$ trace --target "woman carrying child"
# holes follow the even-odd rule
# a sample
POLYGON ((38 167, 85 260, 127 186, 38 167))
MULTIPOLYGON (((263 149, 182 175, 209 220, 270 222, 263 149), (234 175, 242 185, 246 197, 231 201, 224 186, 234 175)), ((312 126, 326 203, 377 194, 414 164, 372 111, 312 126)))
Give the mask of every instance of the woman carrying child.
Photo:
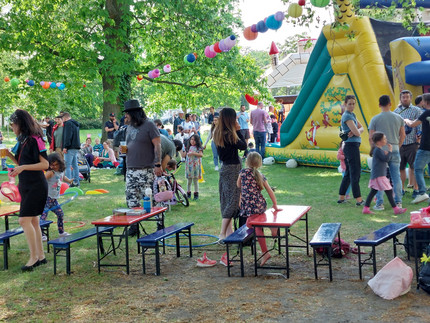
POLYGON ((185 171, 185 175, 188 181, 187 186, 187 194, 188 198, 191 198, 191 184, 194 183, 194 200, 198 200, 199 196, 199 185, 198 180, 201 179, 202 174, 201 159, 203 156, 203 150, 200 138, 197 134, 193 134, 188 141, 188 145, 185 164, 186 166, 185 171))
MULTIPOLYGON (((42 212, 41 219, 46 221, 49 211, 54 212, 57 216, 57 225, 60 238, 71 234, 64 231, 63 221, 64 213, 61 207, 58 202, 58 199, 60 195, 61 181, 68 182, 66 183, 72 184, 74 180, 68 179, 65 175, 64 177, 65 164, 63 160, 58 153, 53 153, 48 156, 49 168, 45 173, 45 177, 48 183, 48 195, 43 213, 42 212)), ((47 237, 43 235, 42 237, 42 241, 46 241, 47 237)))
MULTIPOLYGON (((247 227, 251 227, 247 224, 254 218, 266 211, 267 204, 262 194, 262 190, 266 189, 273 204, 272 208, 276 211, 279 211, 276 198, 265 176, 260 173, 259 169, 262 165, 262 159, 260 154, 256 152, 250 152, 246 160, 246 168, 240 171, 237 181, 237 185, 241 190, 239 226, 243 225, 246 220, 247 227)), ((258 239, 263 254, 261 262, 261 266, 263 266, 271 256, 268 251, 265 239, 260 237, 258 239)), ((257 236, 264 236, 263 228, 256 227, 255 232, 257 236)), ((277 229, 273 227, 272 232, 273 237, 277 235, 277 229)))
POLYGON ((374 144, 371 149, 370 156, 373 157, 372 163, 371 176, 368 186, 371 190, 366 200, 362 213, 365 214, 375 214, 369 208, 372 200, 378 191, 385 191, 390 204, 392 207, 395 215, 406 213, 407 208, 399 208, 396 204, 394 200, 392 187, 386 175, 387 166, 390 159, 391 158, 392 148, 391 144, 387 143, 387 139, 384 133, 377 131, 373 133, 372 140, 374 144), (382 149, 384 146, 388 147, 388 151, 382 149))

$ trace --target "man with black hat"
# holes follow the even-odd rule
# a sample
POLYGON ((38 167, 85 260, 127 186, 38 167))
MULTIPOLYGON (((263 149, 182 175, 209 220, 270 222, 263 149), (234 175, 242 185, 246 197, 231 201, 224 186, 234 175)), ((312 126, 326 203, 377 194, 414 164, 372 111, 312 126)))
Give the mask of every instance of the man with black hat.
MULTIPOLYGON (((161 159, 161 143, 160 134, 154 123, 148 119, 138 100, 129 100, 124 103, 125 120, 128 125, 126 133, 126 143, 127 149, 126 154, 127 158, 126 187, 125 191, 127 204, 128 208, 140 207, 146 187, 152 189, 155 176, 162 176, 161 159)), ((137 226, 130 226, 129 235, 136 235, 138 228, 137 226)))
MULTIPOLYGON (((107 134, 107 140, 110 144, 110 146, 114 148, 113 141, 114 137, 114 133, 119 129, 119 124, 117 121, 114 113, 110 113, 109 115, 109 119, 105 124, 105 130, 107 134)), ((118 149, 114 149, 116 157, 117 157, 118 149)))

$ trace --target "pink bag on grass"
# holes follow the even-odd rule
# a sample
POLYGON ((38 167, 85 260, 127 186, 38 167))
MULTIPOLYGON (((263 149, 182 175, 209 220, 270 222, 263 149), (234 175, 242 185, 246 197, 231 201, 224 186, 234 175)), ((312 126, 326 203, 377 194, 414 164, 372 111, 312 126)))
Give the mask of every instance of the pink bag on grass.
POLYGON ((373 290, 375 294, 385 299, 391 300, 399 296, 406 294, 410 290, 411 284, 413 277, 413 273, 412 269, 408 266, 400 259, 400 258, 396 257, 385 265, 368 283, 369 287, 373 290))

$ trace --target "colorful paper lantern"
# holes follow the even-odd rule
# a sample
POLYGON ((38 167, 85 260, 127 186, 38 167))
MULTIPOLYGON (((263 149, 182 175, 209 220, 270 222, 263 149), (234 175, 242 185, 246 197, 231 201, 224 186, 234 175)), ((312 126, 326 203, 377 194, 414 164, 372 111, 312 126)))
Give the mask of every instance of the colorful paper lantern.
POLYGON ((301 16, 303 11, 303 9, 300 5, 296 3, 291 3, 288 9, 288 14, 290 17, 297 18, 301 16))
POLYGON ((205 50, 204 51, 205 56, 208 58, 214 58, 217 54, 217 53, 210 50, 210 46, 206 46, 205 50))
POLYGON ((83 88, 86 88, 86 84, 83 84, 83 88))
POLYGON ((5 77, 4 80, 5 82, 9 82, 10 80, 10 78, 9 77, 5 77))
POLYGON ((258 32, 253 32, 251 29, 251 27, 246 27, 244 30, 243 34, 246 40, 247 39, 249 41, 255 40, 258 36, 258 32))
POLYGON ((249 95, 250 94, 245 94, 245 98, 248 103, 252 105, 257 105, 258 103, 258 99, 256 99, 256 98, 249 95))
POLYGON ((163 67, 163 71, 166 73, 170 73, 171 71, 171 66, 168 64, 167 64, 163 67))
POLYGON ((160 71, 159 69, 155 69, 152 71, 152 75, 154 78, 158 78, 160 75, 160 71))
POLYGON ((59 88, 58 86, 59 90, 64 90, 65 88, 65 84, 64 83, 60 83, 60 84, 59 88))
POLYGON ((43 88, 43 85, 46 83, 43 81, 41 81, 40 84, 43 88))
POLYGON ((144 77, 140 74, 138 75, 137 76, 138 81, 141 81, 143 78, 144 77))
POLYGON ((187 55, 186 58, 187 62, 189 63, 193 63, 196 59, 196 58, 193 53, 191 53, 187 55))
POLYGON ((41 86, 45 89, 48 89, 50 87, 50 83, 48 82, 43 82, 45 83, 41 86))
POLYGON ((252 32, 256 33, 257 31, 257 25, 256 24, 252 24, 254 25, 250 25, 252 26, 250 27, 252 32))
POLYGON ((50 84, 50 88, 54 89, 55 88, 57 87, 55 82, 51 82, 50 84))
POLYGON ((305 0, 299 0, 298 3, 300 6, 305 6, 306 2, 305 0))
POLYGON ((219 47, 219 42, 216 42, 214 45, 214 51, 217 53, 221 53, 222 51, 219 47))
POLYGON ((285 17, 285 14, 281 11, 277 11, 279 12, 276 12, 274 16, 275 18, 275 20, 279 21, 283 21, 285 17))
POLYGON ((262 20, 257 23, 257 31, 263 33, 267 32, 268 28, 266 25, 266 23, 262 20))
POLYGON ((30 86, 34 86, 35 84, 34 80, 29 80, 27 84, 30 86))
POLYGON ((12 78, 10 81, 11 85, 15 87, 19 85, 18 84, 21 82, 16 78, 12 78))
POLYGON ((274 15, 272 15, 268 17, 266 21, 266 25, 269 29, 276 30, 280 28, 282 24, 282 20, 280 21, 278 21, 276 20, 274 15))
POLYGON ((152 79, 153 78, 154 78, 152 74, 153 71, 152 70, 148 72, 148 77, 152 79))
POLYGON ((311 3, 313 6, 322 8, 327 6, 330 2, 330 0, 311 0, 311 3))

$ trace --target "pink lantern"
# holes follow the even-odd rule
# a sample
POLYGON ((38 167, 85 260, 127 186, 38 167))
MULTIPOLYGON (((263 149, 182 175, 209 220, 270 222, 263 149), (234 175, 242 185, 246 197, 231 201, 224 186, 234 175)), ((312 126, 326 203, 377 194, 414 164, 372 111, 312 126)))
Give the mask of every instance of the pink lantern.
POLYGON ((154 78, 152 74, 153 71, 152 70, 148 72, 148 77, 152 79, 153 78, 154 78))
POLYGON ((158 78, 160 75, 160 70, 158 69, 154 69, 152 72, 153 79, 154 78, 158 78))
POLYGON ((163 67, 163 71, 166 73, 170 73, 171 71, 171 66, 168 64, 163 67))
POLYGON ((210 49, 210 46, 206 46, 205 50, 204 51, 205 56, 208 58, 213 58, 215 57, 217 53, 216 52, 212 52, 210 49))

